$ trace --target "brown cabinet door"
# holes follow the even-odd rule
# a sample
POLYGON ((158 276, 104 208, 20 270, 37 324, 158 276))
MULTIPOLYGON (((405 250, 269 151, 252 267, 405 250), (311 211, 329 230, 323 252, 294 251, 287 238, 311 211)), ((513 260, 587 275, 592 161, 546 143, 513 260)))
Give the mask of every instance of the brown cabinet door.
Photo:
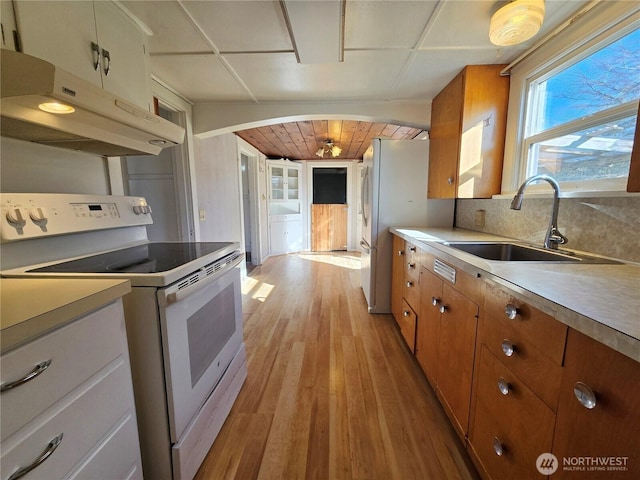
POLYGON ((405 249, 405 241, 400 237, 396 235, 393 235, 393 246, 392 271, 391 294, 391 310, 395 320, 399 323, 402 313, 402 302, 404 287, 404 274, 406 254, 405 249))
POLYGON ((607 480, 640 478, 640 364, 579 332, 569 328, 565 361, 552 451, 558 459, 559 465, 558 471, 550 478, 556 479, 606 478, 607 480), (589 409, 582 404, 589 405, 590 391, 595 395, 595 404, 589 409), (600 463, 593 467, 594 459, 600 463))
POLYGON ((460 133, 462 117, 464 75, 460 74, 434 98, 432 105, 429 156, 428 189, 427 194, 428 198, 456 198, 456 185, 457 169, 460 147, 460 133))
POLYGON ((475 350, 477 323, 479 311, 478 305, 471 301, 452 287, 445 283, 443 287, 441 311, 445 310, 441 314, 440 327, 436 392, 460 437, 464 439, 468 429, 469 409, 475 350))
POLYGON ((443 284, 442 280, 425 268, 421 268, 420 275, 420 306, 418 315, 419 319, 416 335, 416 349, 415 356, 427 378, 433 387, 436 388, 436 378, 438 362, 438 352, 440 321, 440 317, 439 306, 442 301, 442 288, 443 284))

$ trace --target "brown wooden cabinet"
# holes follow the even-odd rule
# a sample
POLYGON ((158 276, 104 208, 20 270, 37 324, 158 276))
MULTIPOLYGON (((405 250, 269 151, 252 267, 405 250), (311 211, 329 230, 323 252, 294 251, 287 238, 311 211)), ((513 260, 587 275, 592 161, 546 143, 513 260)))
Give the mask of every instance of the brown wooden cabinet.
POLYGON ((405 240, 397 235, 393 235, 393 250, 392 269, 391 292, 391 310, 393 315, 396 320, 402 315, 402 304, 404 277, 405 261, 405 240))
POLYGON ((640 364, 579 332, 569 328, 566 351, 565 364, 562 380, 552 452, 556 455, 560 464, 559 469, 551 478, 555 479, 569 479, 590 478, 623 479, 640 478, 640 409, 638 403, 640 396, 640 364), (585 465, 593 459, 600 459, 600 465, 590 470, 585 465), (564 467, 578 467, 571 470, 564 467), (594 397, 595 403, 591 399, 591 393, 594 397))
POLYGON ((469 436, 469 447, 474 461, 485 478, 497 479, 506 478, 528 478, 537 476, 536 463, 538 456, 551 450, 567 332, 568 328, 547 314, 533 307, 504 288, 488 283, 485 287, 483 314, 479 324, 479 342, 481 350, 474 385, 469 436))
POLYGON ((459 436, 464 440, 467 436, 476 338, 477 322, 479 314, 479 306, 447 283, 443 283, 442 294, 439 304, 440 314, 440 321, 438 351, 438 362, 436 378, 436 393, 459 436))
POLYGON ((418 326, 416 334, 416 346, 415 355, 417 360, 430 383, 435 389, 438 361, 438 353, 440 322, 440 316, 439 307, 437 302, 442 298, 442 280, 423 266, 420 272, 420 306, 419 311, 420 323, 418 326))
POLYGON ((433 100, 431 118, 429 168, 427 197, 432 198, 489 198, 495 194, 500 193, 509 88, 509 76, 499 76, 505 65, 471 65, 464 68, 433 100))
POLYGON ((414 353, 415 347, 415 335, 420 301, 419 278, 421 252, 417 246, 395 235, 393 235, 393 248, 394 254, 392 262, 391 307, 392 313, 411 352, 414 353))

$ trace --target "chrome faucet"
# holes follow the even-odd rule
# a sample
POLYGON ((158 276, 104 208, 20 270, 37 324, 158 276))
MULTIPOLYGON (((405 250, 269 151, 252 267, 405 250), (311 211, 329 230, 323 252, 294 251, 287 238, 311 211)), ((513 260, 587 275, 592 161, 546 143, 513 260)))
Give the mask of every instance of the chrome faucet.
POLYGON ((547 175, 539 174, 526 179, 519 188, 511 203, 510 208, 514 210, 520 210, 522 205, 524 191, 529 184, 539 180, 545 180, 553 187, 554 193, 552 213, 550 223, 544 241, 544 248, 557 249, 559 244, 564 244, 568 243, 568 239, 559 231, 557 226, 559 205, 559 199, 560 189, 559 185, 555 179, 547 175))

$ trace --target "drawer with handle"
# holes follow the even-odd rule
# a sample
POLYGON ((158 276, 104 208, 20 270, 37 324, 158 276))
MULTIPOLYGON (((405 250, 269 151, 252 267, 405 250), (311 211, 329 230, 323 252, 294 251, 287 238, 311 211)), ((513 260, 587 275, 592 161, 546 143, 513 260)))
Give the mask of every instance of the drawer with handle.
POLYGON ((109 304, 80 319, 2 355, 0 398, 2 409, 0 417, 0 432, 2 441, 13 434, 25 424, 73 390, 120 355, 125 347, 123 338, 124 325, 121 300, 109 304), (114 317, 119 317, 120 321, 114 321, 114 317))

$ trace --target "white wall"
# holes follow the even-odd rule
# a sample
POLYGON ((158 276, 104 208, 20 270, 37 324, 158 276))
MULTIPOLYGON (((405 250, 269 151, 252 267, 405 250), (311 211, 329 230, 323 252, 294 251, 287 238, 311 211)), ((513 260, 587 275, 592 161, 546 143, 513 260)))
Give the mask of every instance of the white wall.
POLYGON ((5 137, 0 137, 0 191, 4 193, 71 193, 94 194, 110 194, 109 174, 106 162, 102 157, 80 152, 41 145, 35 143, 17 140, 5 137))
POLYGON ((204 210, 205 220, 199 220, 200 241, 234 241, 239 242, 244 250, 244 241, 242 233, 241 182, 238 159, 238 148, 235 134, 226 134, 204 139, 194 138, 195 174, 195 180, 197 192, 197 210, 204 210))

